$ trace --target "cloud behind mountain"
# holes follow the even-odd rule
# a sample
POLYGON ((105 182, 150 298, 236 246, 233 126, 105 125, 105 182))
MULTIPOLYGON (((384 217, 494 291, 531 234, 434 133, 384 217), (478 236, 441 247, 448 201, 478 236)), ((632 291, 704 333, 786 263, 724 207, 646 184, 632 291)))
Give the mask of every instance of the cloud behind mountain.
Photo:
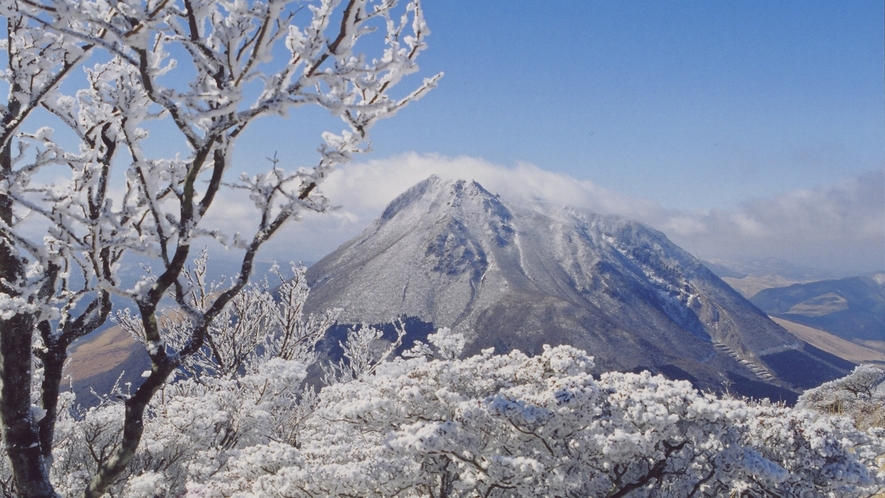
POLYGON ((812 189, 789 192, 773 197, 749 199, 737 206, 697 211, 674 210, 650 200, 633 198, 600 186, 588 180, 579 180, 565 174, 547 171, 526 163, 509 167, 472 157, 452 157, 407 153, 384 159, 346 165, 333 173, 323 185, 323 190, 340 210, 322 215, 308 214, 302 222, 292 224, 271 246, 265 257, 280 259, 292 258, 293 246, 302 251, 296 257, 309 261, 318 259, 357 233, 395 197, 411 185, 432 174, 445 179, 468 178, 479 182, 491 191, 525 202, 552 202, 635 219, 660 229, 676 242, 701 258, 721 260, 775 257, 801 265, 824 269, 842 275, 857 275, 885 269, 885 170, 869 171, 841 182, 812 189))

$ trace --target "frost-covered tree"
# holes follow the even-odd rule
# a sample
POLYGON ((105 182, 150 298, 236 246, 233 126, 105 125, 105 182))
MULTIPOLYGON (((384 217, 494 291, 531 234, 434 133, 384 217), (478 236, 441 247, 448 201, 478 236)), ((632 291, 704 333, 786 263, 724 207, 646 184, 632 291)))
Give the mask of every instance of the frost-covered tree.
POLYGON ((436 76, 397 96, 391 92, 404 76, 414 72, 428 32, 418 0, 398 6, 396 0, 240 1, 170 0, 83 1, 2 0, 0 12, 6 22, 2 79, 8 88, 8 97, 0 112, 0 412, 5 450, 11 463, 15 492, 21 496, 55 496, 49 479, 61 372, 68 344, 102 324, 109 314, 111 293, 129 299, 137 309, 152 367, 141 385, 132 387, 119 418, 122 436, 105 451, 85 496, 100 496, 126 468, 142 438, 145 409, 175 369, 203 349, 210 326, 246 285, 257 251, 286 222, 306 210, 323 211, 328 206, 318 187, 333 167, 363 149, 370 128, 435 86, 436 76), (324 134, 317 166, 290 173, 274 166, 256 175, 230 179, 234 145, 251 123, 266 116, 284 116, 304 105, 319 105, 345 122, 345 131, 324 134), (198 238, 207 237, 242 251, 239 275, 197 307, 187 299, 193 285, 182 273, 198 238), (253 232, 232 234, 206 227, 205 221, 225 187, 246 191, 255 205, 253 232), (191 325, 186 340, 175 345, 166 341, 157 319, 160 300, 170 292, 191 325), (154 273, 131 288, 119 281, 118 268, 127 252, 151 259, 154 273), (185 153, 158 157, 151 146, 149 129, 178 133, 185 153))
MULTIPOLYGON (((297 447, 274 441, 245 448, 209 478, 193 476, 188 489, 193 496, 436 496, 867 496, 881 485, 875 461, 884 449, 881 435, 860 432, 844 419, 820 420, 810 411, 701 394, 684 381, 671 381, 650 374, 608 373, 595 380, 589 372, 593 361, 582 352, 562 345, 531 358, 516 351, 499 357, 488 351, 468 359, 428 359, 427 355, 384 363, 368 375, 322 389, 315 411, 302 428, 303 444, 297 447)), ((455 343, 447 331, 434 339, 443 346, 455 343)))
POLYGON ((885 393, 881 390, 883 381, 885 381, 885 373, 880 369, 870 365, 859 365, 846 377, 825 383, 816 388, 808 390, 799 397, 797 406, 828 414, 849 417, 859 428, 876 427, 885 427, 885 393))
MULTIPOLYGON (((184 362, 176 378, 170 378, 154 398, 146 413, 143 441, 127 468, 107 490, 113 496, 180 496, 185 493, 187 480, 204 480, 226 466, 228 460, 243 448, 274 441, 295 446, 299 444, 300 427, 315 408, 316 394, 312 387, 303 385, 308 367, 318 359, 314 349, 334 318, 334 313, 304 317, 303 307, 308 291, 304 281, 305 268, 293 266, 294 278, 286 277, 277 267, 272 270, 279 278, 273 287, 267 282, 248 285, 233 301, 231 308, 215 318, 209 328, 203 348, 184 362)), ((78 495, 88 486, 90 477, 119 440, 123 421, 120 416, 128 390, 127 386, 119 386, 118 392, 104 398, 98 406, 85 410, 77 408, 70 394, 63 395, 66 406, 59 418, 54 450, 55 462, 50 474, 53 484, 66 496, 78 495)), ((204 284, 206 258, 200 258, 188 275, 194 282, 194 290, 187 298, 192 306, 201 307, 215 286, 204 284)), ((159 320, 172 345, 181 344, 192 327, 185 316, 165 315, 159 320)), ((141 321, 124 311, 118 313, 116 318, 123 328, 142 340, 144 331, 141 321)))

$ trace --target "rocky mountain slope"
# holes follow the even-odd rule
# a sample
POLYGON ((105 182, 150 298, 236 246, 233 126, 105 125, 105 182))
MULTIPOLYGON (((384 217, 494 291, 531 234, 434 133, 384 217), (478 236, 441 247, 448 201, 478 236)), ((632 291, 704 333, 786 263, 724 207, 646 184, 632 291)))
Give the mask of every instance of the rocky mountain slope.
POLYGON ((433 176, 403 193, 362 233, 310 268, 307 275, 312 288, 307 311, 341 307, 344 322, 386 323, 400 316, 414 317, 437 327, 448 326, 468 334, 468 354, 491 346, 501 353, 514 349, 537 354, 544 344, 571 344, 595 355, 599 371, 643 369, 693 381, 700 388, 729 389, 747 394, 790 398, 786 389, 799 390, 844 374, 846 370, 808 352, 805 344, 771 320, 688 253, 669 241, 662 233, 635 222, 559 206, 512 204, 472 182, 447 182, 433 176))

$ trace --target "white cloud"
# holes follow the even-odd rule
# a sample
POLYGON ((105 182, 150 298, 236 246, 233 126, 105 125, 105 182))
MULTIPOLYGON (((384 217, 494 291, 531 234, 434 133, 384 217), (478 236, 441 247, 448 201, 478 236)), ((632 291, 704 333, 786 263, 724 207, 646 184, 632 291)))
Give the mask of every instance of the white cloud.
POLYGON ((680 229, 686 224, 671 222, 675 218, 664 219, 658 226, 676 242, 700 252, 706 257, 725 259, 775 257, 799 264, 846 273, 857 273, 885 269, 885 170, 867 172, 849 180, 815 189, 791 192, 772 198, 748 200, 732 211, 717 210, 689 215, 701 229, 695 230, 680 229))
POLYGON ((323 185, 323 190, 334 202, 342 204, 344 209, 354 212, 370 211, 377 215, 391 200, 411 186, 434 174, 446 179, 475 180, 488 190, 511 199, 542 199, 606 213, 618 213, 626 216, 637 217, 661 210, 658 205, 650 201, 633 199, 602 188, 588 181, 577 180, 567 175, 543 170, 531 164, 523 163, 513 167, 505 167, 481 159, 463 156, 452 158, 435 155, 423 155, 408 153, 389 158, 362 163, 353 163, 336 170, 323 185))
POLYGON ((563 174, 543 170, 529 163, 508 167, 471 157, 449 157, 408 153, 384 159, 346 165, 333 173, 322 186, 322 190, 340 209, 330 215, 307 214, 301 222, 291 224, 270 243, 265 258, 317 260, 365 228, 391 200, 411 186, 433 174, 446 179, 475 180, 490 191, 512 201, 537 199, 635 219, 661 230, 677 243, 700 257, 722 259, 777 257, 792 262, 840 272, 864 272, 885 268, 885 171, 873 171, 835 185, 788 193, 773 198, 748 200, 736 209, 693 212, 669 210, 650 200, 633 198, 563 174))

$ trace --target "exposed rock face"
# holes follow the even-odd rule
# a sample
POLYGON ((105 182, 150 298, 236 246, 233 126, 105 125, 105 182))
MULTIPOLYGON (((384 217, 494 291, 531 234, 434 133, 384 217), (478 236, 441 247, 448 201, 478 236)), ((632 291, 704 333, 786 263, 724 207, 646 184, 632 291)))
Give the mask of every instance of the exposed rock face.
POLYGON ((796 388, 796 382, 785 382, 765 360, 767 355, 787 353, 799 369, 834 369, 802 351, 803 344, 712 273, 695 258, 668 240, 664 234, 635 222, 581 210, 545 205, 511 205, 474 182, 447 182, 433 176, 403 193, 362 233, 308 269, 311 292, 307 307, 310 312, 340 306, 343 322, 385 323, 404 315, 468 333, 468 354, 492 346, 500 352, 515 349, 537 354, 544 344, 571 344, 595 355, 599 371, 646 369, 694 381, 698 387, 719 389, 726 385, 739 392, 784 395, 773 386, 796 388))

